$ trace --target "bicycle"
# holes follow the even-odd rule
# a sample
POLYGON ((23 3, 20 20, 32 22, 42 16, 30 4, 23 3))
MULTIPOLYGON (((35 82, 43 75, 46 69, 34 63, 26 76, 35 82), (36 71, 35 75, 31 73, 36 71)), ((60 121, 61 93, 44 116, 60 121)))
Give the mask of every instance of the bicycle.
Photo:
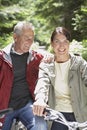
MULTIPOLYGON (((0 110, 0 119, 3 118, 4 118, 4 116, 8 113, 12 112, 14 110, 12 108, 8 108, 6 109, 0 110)), ((0 121, 0 127, 2 127, 2 123, 0 121)))
POLYGON ((76 130, 78 128, 82 128, 82 130, 87 130, 87 121, 83 122, 84 123, 74 122, 76 121, 73 122, 67 121, 63 114, 62 113, 57 111, 50 108, 46 108, 45 111, 46 113, 47 111, 46 117, 45 115, 44 119, 50 121, 55 121, 63 124, 67 126, 69 130, 76 130))
MULTIPOLYGON (((15 119, 12 126, 11 130, 26 130, 25 126, 18 120, 15 119)), ((12 108, 8 108, 6 109, 0 110, 0 118, 4 118, 5 115, 13 111, 13 109, 12 108)), ((0 122, 0 126, 1 128, 3 124, 0 122)), ((0 128, 0 130, 1 130, 1 129, 0 128)))
POLYGON ((27 129, 22 123, 22 122, 16 119, 14 119, 11 130, 27 130, 27 129))

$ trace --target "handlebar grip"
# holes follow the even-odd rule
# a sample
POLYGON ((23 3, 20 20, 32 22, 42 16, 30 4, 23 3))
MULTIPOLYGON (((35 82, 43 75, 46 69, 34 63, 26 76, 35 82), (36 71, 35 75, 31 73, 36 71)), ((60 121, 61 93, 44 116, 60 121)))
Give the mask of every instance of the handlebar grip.
POLYGON ((13 109, 12 108, 8 108, 6 109, 0 110, 0 117, 8 113, 13 111, 13 109))
POLYGON ((48 107, 47 106, 44 110, 44 112, 50 113, 51 109, 48 107))

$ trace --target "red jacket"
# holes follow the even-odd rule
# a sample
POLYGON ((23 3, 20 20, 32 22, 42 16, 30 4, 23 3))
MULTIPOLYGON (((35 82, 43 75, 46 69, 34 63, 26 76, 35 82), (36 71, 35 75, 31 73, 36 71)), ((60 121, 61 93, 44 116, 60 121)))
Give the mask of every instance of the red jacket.
MULTIPOLYGON (((11 93, 13 81, 14 76, 13 74, 13 70, 11 62, 10 54, 11 44, 9 48, 9 45, 5 50, 5 51, 1 51, 0 52, 0 110, 7 108, 8 108, 8 105, 11 93), (6 49, 7 51, 6 53, 6 49)), ((33 99, 34 97, 34 90, 38 76, 39 65, 41 60, 43 57, 42 55, 37 53, 38 52, 31 51, 29 55, 29 58, 27 62, 27 71, 26 73, 27 81, 29 85, 29 91, 31 92, 33 99)))

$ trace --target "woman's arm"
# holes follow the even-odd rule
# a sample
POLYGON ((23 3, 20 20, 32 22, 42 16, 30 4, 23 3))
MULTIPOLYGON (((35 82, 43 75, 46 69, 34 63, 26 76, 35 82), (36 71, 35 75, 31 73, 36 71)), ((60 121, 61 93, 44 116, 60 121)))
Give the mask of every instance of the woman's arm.
POLYGON ((47 63, 41 62, 39 69, 39 74, 37 84, 35 88, 35 93, 34 91, 35 97, 35 101, 33 105, 33 111, 35 115, 42 116, 43 114, 44 109, 47 105, 48 97, 50 82, 49 73, 49 67, 48 69, 49 65, 48 64, 50 63, 47 63))

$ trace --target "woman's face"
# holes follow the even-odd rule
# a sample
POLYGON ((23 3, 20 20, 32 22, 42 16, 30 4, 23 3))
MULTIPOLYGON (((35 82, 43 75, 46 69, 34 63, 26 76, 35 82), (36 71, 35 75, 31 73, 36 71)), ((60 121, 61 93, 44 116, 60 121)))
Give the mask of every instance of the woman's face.
POLYGON ((59 60, 67 60, 69 57, 69 42, 66 37, 66 36, 60 33, 61 34, 56 34, 51 44, 53 48, 54 52, 56 56, 56 58, 57 56, 59 60))

